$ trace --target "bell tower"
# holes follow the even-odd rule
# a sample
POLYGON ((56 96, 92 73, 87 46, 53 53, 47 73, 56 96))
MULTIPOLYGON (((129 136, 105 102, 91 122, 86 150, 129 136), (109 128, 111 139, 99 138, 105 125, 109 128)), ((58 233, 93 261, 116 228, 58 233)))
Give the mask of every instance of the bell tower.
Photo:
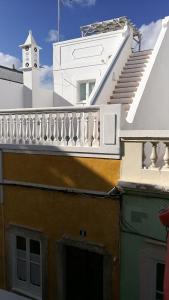
POLYGON ((31 32, 30 30, 27 38, 24 44, 20 46, 22 49, 22 67, 23 71, 29 70, 31 69, 35 69, 39 68, 39 52, 41 48, 38 46, 32 34, 32 30, 31 32))
POLYGON ((28 107, 39 107, 38 98, 38 94, 40 87, 40 64, 39 53, 41 48, 38 46, 32 34, 32 30, 31 32, 30 30, 27 38, 24 44, 20 45, 20 47, 22 50, 22 69, 23 73, 24 93, 24 98, 25 106, 28 107))

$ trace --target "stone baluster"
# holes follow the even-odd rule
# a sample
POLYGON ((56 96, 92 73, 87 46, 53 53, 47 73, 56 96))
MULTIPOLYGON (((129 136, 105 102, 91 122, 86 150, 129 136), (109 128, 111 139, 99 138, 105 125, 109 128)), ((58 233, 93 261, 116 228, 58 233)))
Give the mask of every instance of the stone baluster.
POLYGON ((26 124, 27 126, 26 121, 26 117, 24 114, 22 117, 23 121, 22 126, 22 141, 25 145, 26 141, 26 124))
POLYGON ((36 123, 36 115, 31 118, 32 120, 32 131, 31 129, 32 133, 31 131, 32 135, 32 143, 35 144, 36 144, 36 139, 37 133, 36 128, 37 130, 36 126, 37 128, 36 123))
POLYGON ((15 116, 11 115, 11 143, 13 143, 14 137, 14 128, 15 124, 14 121, 14 117, 15 116))
POLYGON ((98 123, 99 125, 98 121, 98 117, 97 113, 94 114, 93 125, 93 132, 91 146, 96 147, 100 146, 99 145, 99 132, 98 123))
POLYGON ((36 125, 36 143, 40 143, 41 137, 41 119, 39 114, 37 114, 36 125))
POLYGON ((76 139, 77 137, 76 142, 76 146, 79 147, 81 146, 81 113, 77 113, 77 126, 76 139))
POLYGON ((61 115, 61 123, 60 138, 60 145, 63 146, 65 145, 65 135, 64 137, 65 131, 65 117, 64 113, 62 114, 61 115))
POLYGON ((69 138, 68 145, 71 146, 75 146, 75 137, 74 122, 73 113, 69 113, 68 118, 69 116, 69 138))
POLYGON ((84 126, 84 146, 89 146, 89 114, 87 113, 85 113, 84 126))
POLYGON ((69 124, 68 113, 64 113, 64 146, 67 146, 68 145, 69 137, 69 126, 68 128, 69 124))
POLYGON ((150 158, 151 163, 149 168, 152 169, 156 169, 157 154, 157 148, 156 150, 157 144, 158 143, 154 142, 152 144, 152 149, 151 153, 150 158))
POLYGON ((19 121, 18 128, 19 126, 18 130, 19 140, 19 144, 22 144, 23 140, 22 133, 23 135, 23 120, 22 116, 23 115, 19 116, 19 121))
POLYGON ((30 125, 31 127, 30 120, 31 119, 30 115, 27 115, 26 120, 25 118, 26 130, 26 138, 25 143, 27 144, 31 144, 31 130, 30 125))
POLYGON ((51 138, 52 134, 51 129, 51 122, 52 116, 50 113, 47 119, 47 142, 50 143, 51 143, 51 138))
POLYGON ((49 143, 49 116, 45 115, 45 125, 46 123, 45 130, 46 128, 45 133, 45 139, 46 143, 49 143))
POLYGON ((162 168, 162 169, 167 170, 169 169, 169 143, 166 142, 165 145, 165 152, 163 157, 164 165, 162 168))
POLYGON ((15 114, 13 121, 13 143, 16 143, 17 141, 17 127, 16 116, 15 114))
POLYGON ((12 119, 10 114, 7 118, 7 143, 11 143, 11 141, 12 133, 11 135, 12 131, 11 129, 12 123, 11 125, 12 122, 11 121, 12 119))
POLYGON ((46 123, 45 114, 42 114, 41 123, 41 138, 40 143, 43 144, 45 143, 46 139, 46 123))
POLYGON ((56 114, 54 118, 54 133, 53 131, 54 137, 54 141, 57 145, 59 142, 59 129, 58 118, 58 114, 56 114))
POLYGON ((7 121, 6 116, 3 116, 3 142, 6 143, 7 141, 7 121))
POLYGON ((2 144, 3 138, 3 131, 2 129, 3 125, 3 121, 1 116, 0 119, 0 141, 2 144))
POLYGON ((55 117, 52 113, 51 118, 51 141, 53 144, 55 137, 55 117))
POLYGON ((145 169, 147 168, 146 161, 147 157, 146 156, 145 150, 146 144, 148 142, 143 142, 142 145, 142 168, 145 169))
POLYGON ((4 141, 4 117, 2 115, 2 144, 4 141))
POLYGON ((37 139, 39 144, 42 144, 42 116, 38 115, 38 134, 37 139))

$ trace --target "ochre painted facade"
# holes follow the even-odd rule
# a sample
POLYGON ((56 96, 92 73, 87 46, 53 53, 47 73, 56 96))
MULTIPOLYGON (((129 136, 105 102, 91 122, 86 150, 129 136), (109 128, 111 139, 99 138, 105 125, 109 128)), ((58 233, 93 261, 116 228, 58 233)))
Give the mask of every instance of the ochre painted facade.
POLYGON ((66 156, 43 155, 38 154, 30 155, 32 154, 10 153, 5 153, 3 160, 3 166, 4 178, 10 180, 38 183, 43 184, 64 187, 70 187, 103 191, 107 191, 116 185, 119 177, 120 161, 116 160, 93 158, 86 158, 66 156))
MULTIPOLYGON (((57 253, 56 249, 57 241, 67 236, 73 239, 78 239, 104 246, 107 251, 115 258, 112 266, 113 282, 112 287, 113 295, 112 299, 119 300, 119 200, 112 197, 101 198, 90 196, 80 195, 40 189, 17 186, 4 186, 3 193, 3 203, 1 207, 0 223, 4 217, 4 231, 7 237, 8 228, 11 224, 20 226, 42 232, 47 238, 47 275, 48 279, 47 288, 48 300, 57 299, 56 280, 57 282, 57 253), (85 229, 87 234, 85 238, 80 237, 80 229, 85 229)), ((3 157, 3 179, 21 182, 35 183, 63 187, 72 187, 90 190, 107 191, 116 185, 119 175, 119 171, 120 161, 116 161, 105 159, 80 158, 48 155, 11 153, 5 153, 3 157)), ((0 287, 8 288, 7 284, 9 275, 6 267, 5 269, 1 268, 0 275, 0 287), (3 276, 7 277, 4 283, 3 276)), ((7 253, 7 241, 4 247, 0 247, 0 262, 3 262, 3 249, 7 253)), ((3 244, 3 229, 0 233, 0 243, 3 244)))

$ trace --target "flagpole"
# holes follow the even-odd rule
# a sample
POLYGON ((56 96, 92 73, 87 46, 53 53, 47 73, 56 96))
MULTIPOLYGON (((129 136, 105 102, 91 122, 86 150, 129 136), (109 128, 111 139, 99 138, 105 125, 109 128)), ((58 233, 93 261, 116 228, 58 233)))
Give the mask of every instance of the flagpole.
POLYGON ((58 29, 57 27, 58 35, 58 43, 60 40, 60 0, 58 0, 58 29))

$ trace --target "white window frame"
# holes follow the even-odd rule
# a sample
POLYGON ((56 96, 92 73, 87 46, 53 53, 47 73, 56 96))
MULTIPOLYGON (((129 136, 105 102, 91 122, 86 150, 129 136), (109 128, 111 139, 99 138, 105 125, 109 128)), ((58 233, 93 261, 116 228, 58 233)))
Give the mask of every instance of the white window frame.
POLYGON ((23 295, 39 300, 45 299, 46 290, 45 287, 46 277, 45 279, 46 273, 46 264, 47 240, 42 234, 42 233, 27 229, 17 226, 10 226, 8 237, 8 268, 9 272, 8 276, 9 286, 12 291, 17 292, 23 295), (25 281, 19 280, 17 277, 17 256, 16 252, 17 250, 16 243, 16 239, 17 235, 26 239, 26 260, 28 265, 30 262, 30 253, 28 250, 29 245, 28 244, 30 240, 34 240, 40 242, 40 280, 41 282, 40 286, 33 285, 30 281, 30 273, 27 269, 27 275, 29 275, 29 280, 25 281))
POLYGON ((96 80, 95 79, 91 79, 89 80, 84 80, 78 81, 78 103, 86 103, 88 100, 91 94, 89 94, 89 85, 90 83, 94 83, 94 87, 96 83, 96 80), (86 84, 86 99, 82 100, 80 98, 80 88, 81 84, 86 84))

